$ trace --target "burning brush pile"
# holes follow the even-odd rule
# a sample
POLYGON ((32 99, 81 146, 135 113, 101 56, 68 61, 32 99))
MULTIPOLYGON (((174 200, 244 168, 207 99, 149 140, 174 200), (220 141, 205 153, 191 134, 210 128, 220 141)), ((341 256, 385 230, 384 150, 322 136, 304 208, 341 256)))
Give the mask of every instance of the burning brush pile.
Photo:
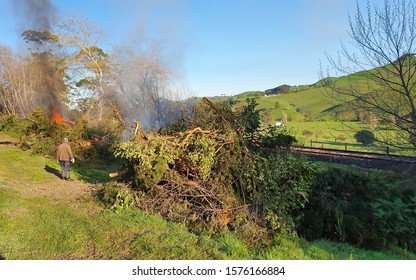
POLYGON ((68 137, 74 154, 78 160, 98 160, 107 161, 114 158, 112 147, 119 138, 116 131, 109 131, 109 129, 98 129, 89 127, 87 121, 81 119, 75 123, 64 118, 56 106, 50 106, 46 112, 40 108, 38 108, 28 113, 26 119, 11 115, 4 119, 0 125, 3 130, 11 132, 21 138, 17 146, 24 150, 30 150, 32 154, 55 156, 56 148, 62 142, 64 137, 68 137))
POLYGON ((248 133, 246 118, 259 118, 258 111, 254 111, 252 107, 246 107, 240 115, 206 100, 194 108, 194 119, 185 120, 162 131, 149 133, 142 132, 138 123, 131 141, 120 144, 114 155, 126 161, 125 166, 118 177, 118 182, 109 183, 100 190, 100 197, 110 208, 118 210, 127 207, 137 207, 149 213, 158 213, 168 220, 184 223, 194 229, 203 229, 210 232, 219 232, 230 229, 248 243, 255 243, 266 240, 270 233, 278 231, 294 230, 294 220, 291 215, 294 210, 303 207, 305 200, 299 193, 303 191, 307 193, 309 186, 307 182, 313 171, 307 164, 299 163, 285 151, 294 138, 283 133, 272 134, 256 133, 248 133))

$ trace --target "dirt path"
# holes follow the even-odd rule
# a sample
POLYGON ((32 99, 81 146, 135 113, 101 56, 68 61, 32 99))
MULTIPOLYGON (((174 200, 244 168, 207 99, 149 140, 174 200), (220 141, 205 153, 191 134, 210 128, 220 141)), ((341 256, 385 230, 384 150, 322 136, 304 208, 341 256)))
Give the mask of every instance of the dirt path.
POLYGON ((21 185, 24 190, 24 196, 28 197, 32 196, 41 197, 45 197, 69 201, 77 200, 87 194, 90 194, 93 188, 93 186, 84 183, 79 181, 71 181, 73 182, 66 181, 56 178, 52 178, 47 184, 40 183, 36 183, 28 185, 21 185))

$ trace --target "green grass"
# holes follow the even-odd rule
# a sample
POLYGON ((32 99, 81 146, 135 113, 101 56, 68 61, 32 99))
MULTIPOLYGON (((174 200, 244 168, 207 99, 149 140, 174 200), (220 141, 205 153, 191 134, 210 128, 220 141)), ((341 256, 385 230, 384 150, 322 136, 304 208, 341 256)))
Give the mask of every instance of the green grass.
MULTIPOLYGON (((395 135, 395 132, 386 130, 381 127, 376 130, 371 130, 370 126, 357 122, 316 121, 314 122, 288 122, 286 127, 289 131, 291 135, 295 136, 298 141, 297 144, 311 147, 324 148, 354 151, 373 152, 385 154, 387 149, 385 145, 376 143, 366 146, 356 140, 354 136, 357 131, 364 129, 372 131, 376 138, 383 139, 388 133, 392 135, 391 138, 395 135)), ((414 150, 402 148, 393 148, 389 147, 390 154, 407 155, 414 156, 414 150)))
MULTIPOLYGON (((311 87, 305 87, 300 90, 291 92, 286 94, 282 94, 275 96, 264 96, 255 100, 259 103, 258 108, 261 109, 271 109, 272 123, 281 119, 283 112, 287 114, 290 119, 294 119, 299 118, 302 114, 297 111, 302 111, 307 113, 309 118, 318 118, 322 113, 338 103, 334 103, 334 100, 330 98, 326 88, 318 87, 319 88, 311 87), (280 106, 277 109, 275 106, 277 100, 280 106)), ((248 97, 252 98, 253 92, 247 92, 236 96, 232 98, 241 102, 236 106, 242 106, 246 98, 248 97)))
POLYGON ((0 232, 2 239, 0 247, 3 255, 7 259, 50 259, 59 258, 58 255, 68 255, 81 256, 86 254, 87 246, 85 246, 89 239, 89 233, 86 222, 86 218, 76 211, 64 205, 56 205, 46 199, 38 198, 26 199, 16 198, 16 193, 8 193, 1 192, 1 199, 11 199, 15 202, 12 208, 2 204, 1 222, 3 226, 1 227, 0 232))
POLYGON ((94 185, 82 182, 103 181, 107 179, 107 170, 91 163, 78 163, 79 167, 73 169, 73 175, 77 180, 73 182, 62 181, 49 170, 45 170, 45 165, 57 170, 58 165, 54 159, 37 156, 31 156, 29 151, 22 151, 10 145, 0 145, 0 259, 36 260, 41 259, 166 259, 216 259, 220 260, 243 259, 339 259, 343 260, 351 258, 356 259, 416 259, 416 255, 403 252, 387 253, 358 249, 351 246, 322 240, 309 242, 301 238, 284 236, 278 237, 271 245, 258 247, 247 245, 230 232, 214 235, 203 232, 192 232, 184 225, 166 221, 157 215, 148 215, 136 209, 127 209, 117 212, 105 209, 91 192, 94 185), (71 192, 76 192, 79 187, 90 191, 71 197, 71 192), (92 172, 81 172, 87 166, 92 172))
MULTIPOLYGON (((0 176, 2 173, 12 173, 17 178, 26 182, 43 183, 48 182, 49 177, 43 175, 44 171, 58 175, 60 172, 60 166, 57 161, 46 157, 35 155, 31 155, 28 151, 24 152, 19 149, 5 149, 0 148, 0 156, 4 162, 9 163, 4 165, 0 171, 0 176), (39 170, 39 166, 43 166, 43 170, 39 170)), ((71 165, 71 177, 89 183, 105 182, 109 180, 109 173, 117 171, 117 169, 121 162, 116 162, 110 165, 104 165, 88 162, 75 162, 75 164, 71 165)))
POLYGON ((346 142, 349 149, 354 150, 370 150, 371 148, 358 143, 354 137, 355 131, 356 131, 362 128, 362 124, 355 122, 342 123, 333 121, 334 122, 288 122, 287 127, 291 133, 298 140, 298 144, 310 146, 312 140, 312 145, 315 147, 319 147, 340 149, 344 149, 346 142))
MULTIPOLYGON (((386 153, 386 149, 385 145, 375 146, 365 146, 357 142, 353 135, 358 131, 364 129, 370 130, 369 125, 358 122, 344 122, 338 121, 336 115, 340 112, 339 118, 350 118, 355 117, 355 113, 348 109, 351 97, 340 95, 335 93, 328 87, 318 82, 316 85, 292 87, 289 93, 282 94, 275 96, 267 96, 257 93, 256 102, 259 104, 257 108, 266 110, 270 113, 270 117, 264 125, 270 124, 272 125, 277 121, 281 121, 283 113, 287 114, 288 120, 287 127, 291 130, 298 140, 300 144, 310 146, 312 141, 313 146, 320 147, 338 149, 344 150, 346 144, 348 150, 386 153), (279 106, 275 107, 277 101, 279 106)), ((349 84, 354 84, 357 88, 361 88, 364 94, 368 89, 368 84, 363 75, 355 74, 338 78, 334 78, 333 81, 339 88, 348 88, 349 84)), ((381 140, 388 139, 400 142, 401 137, 394 131, 381 128, 373 131, 376 137, 381 140)), ((238 108, 245 105, 245 99, 255 97, 256 92, 246 92, 231 98, 237 101, 236 108, 238 108)), ((412 155, 412 152, 405 149, 389 149, 390 153, 412 155)))
POLYGON ((72 168, 75 172, 75 178, 79 180, 83 181, 87 183, 104 183, 110 181, 109 173, 117 172, 118 169, 122 163, 119 161, 115 161, 108 165, 106 164, 99 164, 86 161, 76 161, 72 166, 72 168))

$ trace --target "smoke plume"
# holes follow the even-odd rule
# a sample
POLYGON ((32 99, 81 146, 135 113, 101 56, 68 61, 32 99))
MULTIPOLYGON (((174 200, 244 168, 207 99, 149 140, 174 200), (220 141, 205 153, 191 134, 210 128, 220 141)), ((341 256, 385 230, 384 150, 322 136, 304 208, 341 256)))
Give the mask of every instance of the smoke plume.
POLYGON ((38 67, 37 70, 41 77, 41 83, 36 86, 35 90, 37 98, 35 106, 39 106, 46 111, 51 119, 55 110, 61 111, 59 96, 59 92, 62 88, 63 84, 61 79, 57 76, 57 71, 53 54, 53 49, 46 38, 50 35, 53 24, 57 17, 57 10, 50 0, 20 0, 18 1, 13 1, 13 7, 14 13, 18 22, 18 30, 28 44, 33 56, 34 64, 38 67), (39 39, 32 39, 35 37, 27 36, 27 34, 34 34, 39 39))
POLYGON ((13 3, 14 12, 18 21, 20 32, 29 29, 41 31, 50 31, 51 25, 56 18, 57 12, 56 8, 50 0, 20 0, 16 1, 12 1, 13 3))

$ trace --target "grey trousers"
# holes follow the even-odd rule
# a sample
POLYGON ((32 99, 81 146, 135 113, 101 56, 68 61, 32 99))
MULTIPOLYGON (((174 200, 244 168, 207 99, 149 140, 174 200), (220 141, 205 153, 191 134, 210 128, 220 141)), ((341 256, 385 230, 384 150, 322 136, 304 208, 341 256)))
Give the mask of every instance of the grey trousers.
POLYGON ((61 169, 61 174, 63 178, 63 179, 67 179, 70 178, 70 173, 69 169, 70 165, 70 161, 64 161, 60 160, 59 163, 60 161, 61 169))

